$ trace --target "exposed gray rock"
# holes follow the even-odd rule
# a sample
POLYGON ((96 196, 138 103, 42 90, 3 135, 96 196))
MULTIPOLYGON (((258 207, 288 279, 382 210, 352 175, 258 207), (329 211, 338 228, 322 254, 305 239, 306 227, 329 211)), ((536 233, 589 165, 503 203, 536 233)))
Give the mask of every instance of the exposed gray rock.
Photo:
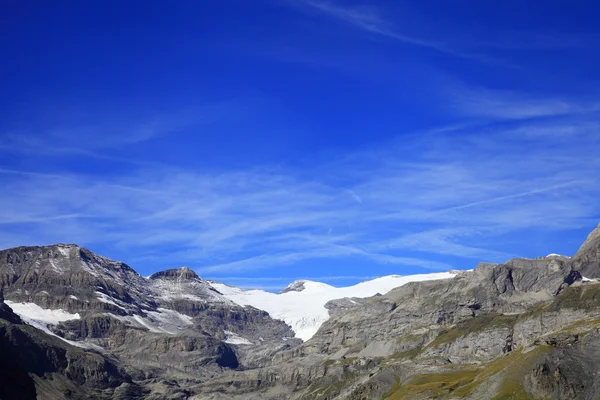
MULTIPOLYGON (((25 393, 44 392, 50 398, 89 396, 103 398, 202 399, 378 399, 392 393, 399 399, 458 398, 475 399, 514 396, 559 399, 597 399, 600 391, 600 283, 581 279, 600 277, 600 227, 593 232, 573 258, 555 255, 533 259, 515 259, 502 264, 481 263, 472 271, 459 272, 454 279, 408 283, 385 294, 366 299, 337 299, 326 304, 331 317, 308 342, 281 339, 292 335, 289 326, 270 318, 266 312, 233 304, 188 268, 172 269, 143 278, 125 264, 102 257, 73 245, 19 248, 0 252, 0 285, 9 301, 36 303, 43 308, 64 309, 81 317, 50 327, 58 338, 26 325, 0 300, 0 349, 31 348, 26 360, 15 354, 0 361, 0 365, 25 393), (76 348, 59 337, 89 348, 76 348)), ((297 281, 284 290, 303 290, 304 281, 297 281)))
POLYGON ((573 257, 572 262, 573 268, 579 272, 583 276, 587 278, 600 278, 600 224, 595 230, 590 233, 586 240, 573 257))
POLYGON ((302 280, 297 280, 288 285, 288 286, 279 292, 281 294, 288 292, 294 291, 299 292, 303 291, 305 289, 305 285, 306 281, 302 280))

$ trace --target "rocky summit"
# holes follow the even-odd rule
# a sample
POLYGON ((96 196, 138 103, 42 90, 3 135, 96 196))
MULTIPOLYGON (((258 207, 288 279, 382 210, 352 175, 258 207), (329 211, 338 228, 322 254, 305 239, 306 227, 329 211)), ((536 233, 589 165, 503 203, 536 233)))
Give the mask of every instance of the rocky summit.
POLYGON ((244 300, 252 293, 204 280, 187 267, 158 272, 145 279, 127 264, 105 258, 75 245, 13 248, 0 253, 0 399, 321 399, 598 399, 600 390, 600 284, 600 228, 595 229, 573 257, 554 255, 532 259, 514 259, 502 264, 481 263, 472 271, 455 271, 426 278, 399 280, 392 290, 366 298, 330 295, 336 287, 300 280, 275 296, 285 296, 287 302, 311 291, 328 292, 316 333, 303 342, 280 316, 267 313, 269 296, 261 309, 244 300))

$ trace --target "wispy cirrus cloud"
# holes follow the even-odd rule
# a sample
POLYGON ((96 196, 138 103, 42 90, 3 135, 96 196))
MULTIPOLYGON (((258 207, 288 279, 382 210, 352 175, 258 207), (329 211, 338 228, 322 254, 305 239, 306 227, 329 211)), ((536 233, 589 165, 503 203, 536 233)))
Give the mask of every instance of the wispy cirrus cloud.
POLYGON ((580 48, 588 48, 595 45, 599 42, 600 36, 595 33, 572 33, 574 32, 548 33, 514 29, 510 31, 498 33, 492 37, 475 39, 472 43, 473 47, 500 49, 505 50, 554 50, 580 48))
MULTIPOLYGON (((143 161, 113 154, 112 150, 139 144, 170 135, 176 135, 184 130, 208 125, 234 112, 239 112, 244 101, 237 100, 207 103, 177 111, 166 112, 157 112, 150 115, 144 114, 136 116, 123 115, 121 110, 113 110, 99 116, 83 107, 77 113, 72 109, 67 110, 78 115, 72 125, 36 128, 25 128, 16 131, 0 132, 0 151, 13 154, 33 153, 60 158, 69 156, 90 157, 101 160, 128 164, 149 165, 153 161, 143 161)), ((67 111, 54 111, 60 115, 67 111)), ((62 117, 68 120, 72 118, 62 117)))
POLYGON ((360 248, 346 245, 342 246, 330 246, 311 249, 305 249, 301 252, 293 253, 285 253, 265 254, 250 258, 218 265, 203 267, 198 270, 200 274, 209 274, 229 272, 266 269, 306 260, 315 259, 329 259, 351 257, 359 257, 367 261, 383 264, 387 264, 399 266, 416 267, 423 268, 429 270, 448 270, 452 268, 451 264, 435 261, 417 258, 405 257, 367 251, 360 248))
POLYGON ((485 118, 503 120, 509 119, 514 120, 522 120, 536 118, 576 115, 583 115, 600 111, 600 103, 585 101, 573 101, 569 99, 559 99, 548 96, 523 95, 517 92, 483 89, 454 87, 448 90, 452 92, 453 101, 451 108, 465 116, 470 117, 485 118))
POLYGON ((488 59, 484 55, 470 54, 465 51, 460 51, 447 44, 414 36, 403 34, 396 30, 393 23, 382 16, 380 12, 375 8, 370 6, 342 6, 332 2, 320 0, 295 0, 291 3, 317 10, 326 15, 344 22, 356 28, 375 34, 379 35, 411 45, 419 46, 455 56, 466 58, 477 58, 483 60, 488 59))
POLYGON ((456 206, 441 210, 439 212, 448 212, 467 209, 497 202, 501 202, 518 198, 526 197, 547 192, 551 192, 562 188, 566 188, 579 185, 585 183, 585 180, 574 180, 574 181, 562 183, 546 187, 529 190, 525 192, 512 194, 488 199, 456 206))
MULTIPOLYGON (((567 102, 556 111, 553 107, 532 107, 529 95, 475 89, 463 86, 461 90, 445 92, 444 96, 454 95, 466 116, 481 118, 416 134, 403 134, 399 140, 359 151, 335 154, 326 160, 315 161, 299 169, 289 166, 260 165, 252 169, 195 170, 152 164, 120 170, 111 176, 92 174, 0 168, 0 182, 8 195, 0 198, 0 224, 29 244, 68 242, 113 248, 127 254, 127 260, 156 269, 188 264, 208 276, 274 269, 320 260, 344 261, 380 266, 382 270, 446 270, 454 267, 451 260, 439 260, 441 254, 469 264, 475 260, 502 261, 519 254, 519 249, 508 250, 495 241, 511 234, 534 229, 554 232, 593 225, 600 212, 595 200, 600 193, 596 175, 600 171, 598 127, 594 102, 567 102), (483 98, 479 109, 470 109, 465 98, 483 98)), ((15 242, 1 235, 5 247, 15 242)), ((16 145, 8 151, 19 152, 16 145)))
MULTIPOLYGON (((350 261, 385 267, 401 274, 406 270, 447 270, 456 266, 451 262, 438 260, 439 255, 451 256, 471 267, 476 260, 501 261, 521 253, 504 249, 504 238, 531 230, 555 232, 595 225, 600 209, 595 200, 600 193, 598 182, 600 141, 593 135, 595 122, 570 117, 547 121, 513 121, 500 126, 455 126, 452 130, 437 129, 419 136, 403 136, 402 142, 331 159, 299 171, 289 167, 203 172, 161 167, 135 169, 110 179, 82 174, 62 174, 0 169, 0 181, 8 195, 0 198, 0 223, 24 243, 76 242, 84 245, 109 247, 130 254, 127 261, 153 269, 189 264, 207 277, 275 269, 316 260, 350 261)), ((1 236, 3 247, 14 244, 7 237, 1 236)))
MULTIPOLYGON (((546 134, 550 133, 554 135, 563 134, 569 131, 580 133, 585 129, 589 130, 593 123, 597 122, 600 111, 600 103, 597 99, 596 90, 588 90, 582 93, 572 94, 565 93, 525 91, 518 88, 510 89, 503 89, 471 84, 439 70, 430 74, 433 84, 427 89, 431 99, 435 99, 439 105, 440 111, 452 116, 459 117, 470 122, 471 126, 459 124, 450 128, 464 130, 477 127, 476 121, 516 122, 537 119, 554 119, 561 121, 562 131, 551 126, 546 127, 540 122, 533 127, 525 126, 528 136, 544 130, 546 134)), ((519 125, 513 125, 510 129, 521 129, 519 125)))
MULTIPOLYGON (((317 11, 324 15, 360 30, 406 44, 432 50, 441 53, 456 57, 478 61, 483 64, 504 66, 512 69, 518 68, 519 62, 513 63, 507 58, 498 58, 497 51, 543 50, 547 51, 595 46, 598 41, 598 34, 543 32, 509 29, 511 30, 493 30, 493 35, 485 26, 481 26, 475 31, 465 31, 465 27, 456 26, 449 32, 440 31, 436 34, 438 38, 412 33, 407 33, 398 28, 398 14, 395 19, 389 15, 389 10, 383 10, 367 2, 349 5, 341 1, 317 0, 288 0, 287 3, 303 9, 317 11)), ((422 16, 411 15, 411 19, 425 18, 422 16)), ((427 24, 431 22, 424 20, 427 24)))

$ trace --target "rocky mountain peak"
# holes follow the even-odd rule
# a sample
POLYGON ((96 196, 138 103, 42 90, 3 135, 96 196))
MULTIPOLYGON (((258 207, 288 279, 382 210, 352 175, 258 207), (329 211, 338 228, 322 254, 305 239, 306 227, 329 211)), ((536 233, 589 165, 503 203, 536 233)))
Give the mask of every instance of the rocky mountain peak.
POLYGON ((572 258, 573 268, 581 273, 581 275, 587 278, 600 278, 600 225, 590 233, 585 241, 574 256, 572 258))
POLYGON ((151 280, 155 280, 159 279, 170 280, 184 281, 193 280, 200 280, 201 278, 192 270, 189 267, 185 266, 184 267, 162 271, 153 274, 148 278, 151 280))
POLYGON ((592 243, 597 241, 597 240, 600 236, 600 223, 587 237, 587 238, 581 246, 578 251, 578 253, 582 251, 586 248, 593 244, 592 243))
POLYGON ((306 288, 305 285, 307 281, 305 280, 296 280, 287 286, 282 290, 280 291, 280 295, 281 294, 294 291, 296 292, 300 292, 304 290, 306 288))
POLYGON ((57 244, 50 246, 52 247, 56 247, 71 248, 69 249, 75 248, 79 249, 81 247, 76 244, 72 243, 57 243, 57 244))

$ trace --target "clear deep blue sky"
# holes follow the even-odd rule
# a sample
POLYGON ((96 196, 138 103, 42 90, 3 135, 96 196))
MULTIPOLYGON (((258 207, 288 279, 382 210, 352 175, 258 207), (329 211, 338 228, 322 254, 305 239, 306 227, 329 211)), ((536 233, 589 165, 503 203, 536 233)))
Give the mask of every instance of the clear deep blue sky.
POLYGON ((318 279, 338 286, 377 276, 473 268, 480 260, 500 262, 516 256, 536 257, 552 253, 572 254, 600 220, 600 131, 600 5, 593 1, 357 1, 333 0, 105 1, 7 1, 0 12, 0 187, 0 247, 74 242, 104 255, 127 262, 144 275, 166 268, 188 265, 205 277, 249 287, 278 288, 297 278, 318 279))

